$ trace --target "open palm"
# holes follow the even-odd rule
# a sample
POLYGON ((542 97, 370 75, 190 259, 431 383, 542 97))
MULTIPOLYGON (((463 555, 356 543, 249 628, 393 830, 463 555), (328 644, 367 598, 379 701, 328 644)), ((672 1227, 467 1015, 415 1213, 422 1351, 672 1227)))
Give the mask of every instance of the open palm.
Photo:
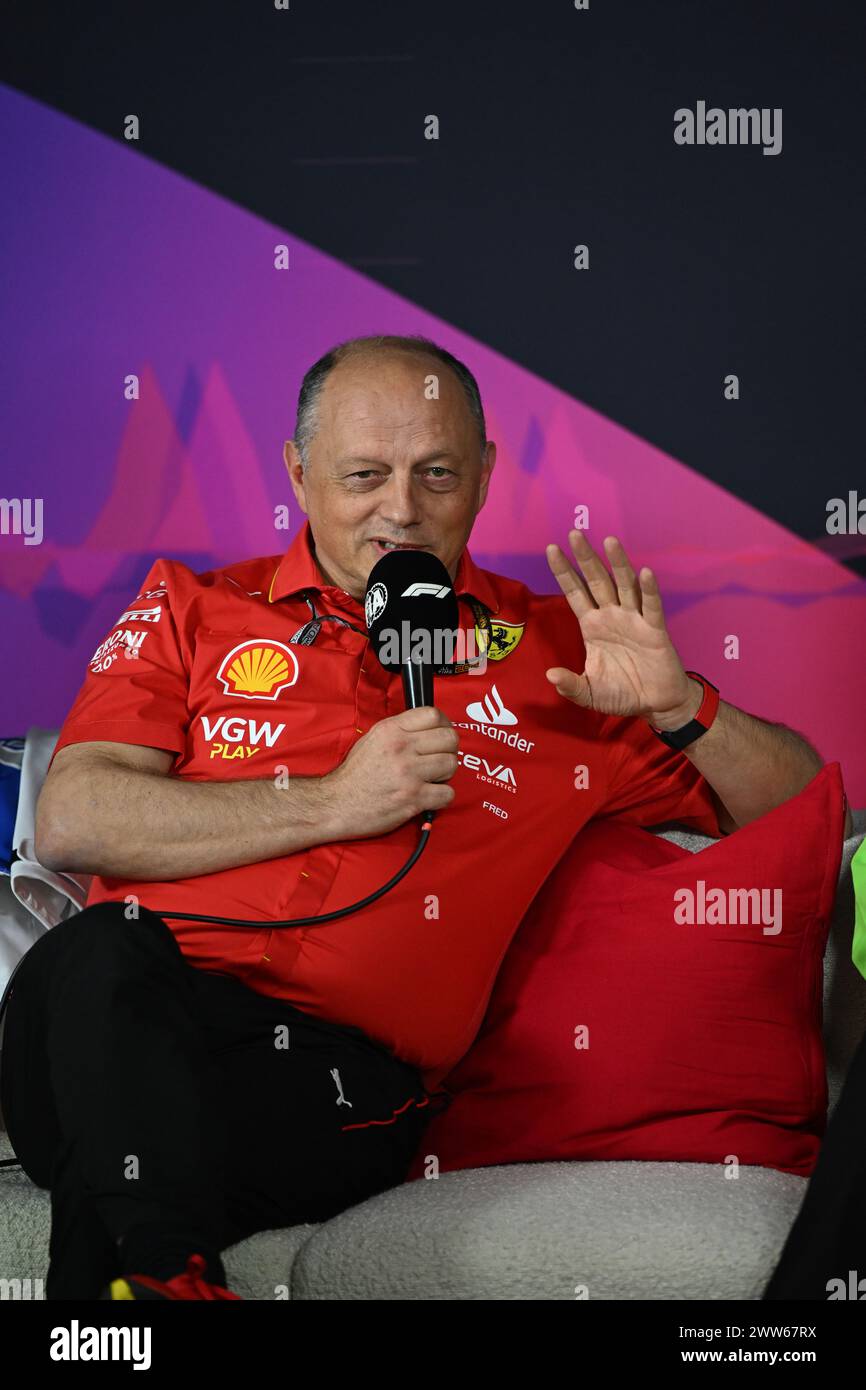
POLYGON ((613 578, 581 531, 569 531, 569 543, 584 577, 583 581, 555 543, 547 546, 548 563, 579 622, 586 651, 585 669, 579 674, 562 667, 549 668, 545 673, 560 693, 580 705, 616 716, 640 715, 654 722, 679 719, 679 712, 686 711, 690 700, 690 682, 666 629, 660 593, 653 572, 645 567, 637 577, 618 538, 608 536, 603 543, 613 571, 613 578))

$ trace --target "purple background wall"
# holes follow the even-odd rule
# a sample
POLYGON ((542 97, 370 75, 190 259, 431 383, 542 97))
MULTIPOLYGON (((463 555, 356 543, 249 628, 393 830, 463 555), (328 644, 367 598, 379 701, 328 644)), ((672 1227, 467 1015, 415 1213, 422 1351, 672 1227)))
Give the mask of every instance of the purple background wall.
POLYGON ((44 498, 44 540, 26 547, 21 536, 0 535, 0 612, 5 660, 0 697, 0 735, 60 724, 82 680, 87 662, 157 555, 173 556, 199 569, 285 548, 290 536, 274 529, 274 507, 287 502, 296 528, 300 521, 281 461, 282 441, 292 434, 297 390, 304 371, 330 344, 357 333, 425 332, 465 360, 479 380, 499 458, 489 500, 469 541, 474 560, 551 592, 557 588, 544 559, 545 542, 565 543, 576 505, 589 505, 591 542, 613 532, 623 539, 636 566, 649 563, 659 575, 672 633, 686 665, 705 671, 738 706, 805 732, 827 758, 840 758, 851 803, 866 806, 866 742, 863 691, 866 584, 839 563, 690 469, 439 319, 305 243, 121 145, 18 93, 0 86, 0 131, 8 154, 1 248, 8 277, 2 353, 4 400, 2 496, 44 498), (129 372, 141 377, 141 400, 125 401, 122 383, 129 372), (274 246, 290 247, 290 270, 274 270, 274 246), (723 659, 727 635, 739 637, 740 660, 723 659))

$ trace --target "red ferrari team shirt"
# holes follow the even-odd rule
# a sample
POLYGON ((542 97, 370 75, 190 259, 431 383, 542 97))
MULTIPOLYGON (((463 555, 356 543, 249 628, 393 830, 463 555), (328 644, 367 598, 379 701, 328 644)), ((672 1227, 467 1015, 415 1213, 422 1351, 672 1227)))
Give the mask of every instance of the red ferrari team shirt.
MULTIPOLYGON (((478 612, 471 597, 491 611, 492 638, 486 668, 435 677, 434 700, 460 734, 459 765, 451 780, 456 799, 436 816, 426 849, 401 883, 364 909, 319 927, 273 928, 275 920, 326 913, 369 895, 398 872, 418 844, 420 817, 382 835, 343 840, 220 872, 160 883, 94 876, 86 904, 133 896, 166 920, 191 966, 238 976, 251 989, 283 998, 314 1016, 357 1027, 420 1069, 426 1088, 435 1088, 468 1049, 480 1026, 503 955, 535 894, 585 822, 602 814, 647 826, 678 819, 716 838, 721 834, 711 789, 684 754, 668 748, 641 718, 616 718, 581 708, 558 694, 543 673, 554 664, 581 672, 585 652, 578 622, 563 595, 535 595, 524 584, 477 567, 465 548, 455 578, 462 629, 471 634, 478 612), (258 930, 172 920, 172 910, 255 920, 258 930)), ((85 681, 61 729, 56 751, 72 742, 109 741, 162 748, 176 755, 170 775, 188 782, 322 775, 338 766, 365 730, 405 709, 401 676, 385 672, 365 635, 363 604, 323 580, 307 520, 284 555, 250 560, 198 575, 179 562, 160 558, 94 654, 85 681), (312 646, 291 642, 311 613, 299 591, 309 590, 319 612, 338 613, 363 631, 326 621, 312 646)))

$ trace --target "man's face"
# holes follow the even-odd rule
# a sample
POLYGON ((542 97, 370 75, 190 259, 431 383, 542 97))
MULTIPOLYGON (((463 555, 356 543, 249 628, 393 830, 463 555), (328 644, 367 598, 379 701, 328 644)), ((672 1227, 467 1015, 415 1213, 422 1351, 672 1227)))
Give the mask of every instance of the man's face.
POLYGON ((345 359, 327 377, 320 398, 319 427, 311 444, 308 469, 303 472, 294 442, 286 441, 284 457, 297 501, 309 518, 319 564, 327 580, 363 602, 370 571, 385 551, 381 541, 406 543, 431 551, 443 562, 453 580, 476 515, 485 502, 496 446, 488 443, 482 463, 477 430, 460 383, 448 367, 436 360, 414 355, 379 352, 345 359), (439 400, 425 398, 425 378, 438 377, 439 400))

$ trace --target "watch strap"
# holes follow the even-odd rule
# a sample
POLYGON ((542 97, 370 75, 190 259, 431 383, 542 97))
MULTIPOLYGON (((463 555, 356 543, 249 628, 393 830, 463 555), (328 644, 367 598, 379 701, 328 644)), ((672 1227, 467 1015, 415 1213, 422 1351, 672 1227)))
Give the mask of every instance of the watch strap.
POLYGON ((688 746, 708 730, 716 717, 719 705, 719 689, 698 672, 689 670, 684 673, 702 684, 704 693, 702 702, 694 717, 684 725, 675 730, 663 731, 650 726, 661 740, 674 749, 681 750, 688 746))

